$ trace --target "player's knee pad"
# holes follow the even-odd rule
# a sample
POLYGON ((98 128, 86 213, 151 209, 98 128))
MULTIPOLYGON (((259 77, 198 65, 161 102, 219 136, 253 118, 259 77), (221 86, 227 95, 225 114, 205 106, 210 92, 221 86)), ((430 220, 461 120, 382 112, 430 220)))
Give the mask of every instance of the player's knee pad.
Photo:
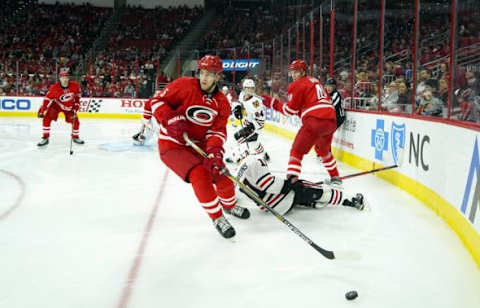
POLYGON ((192 185, 194 192, 197 197, 201 202, 211 200, 217 196, 216 192, 212 182, 212 177, 210 172, 202 165, 198 165, 193 168, 190 172, 188 176, 188 180, 192 185))
POLYGON ((210 183, 212 183, 212 176, 210 171, 202 165, 198 165, 193 168, 192 169, 189 174, 188 177, 189 182, 193 184, 209 182, 210 183))
POLYGON ((222 190, 229 190, 234 191, 234 185, 232 181, 226 176, 222 174, 218 176, 213 178, 215 185, 219 191, 222 190))
POLYGON ((203 165, 203 158, 196 154, 191 152, 185 147, 180 146, 176 146, 172 148, 168 148, 164 149, 159 142, 159 147, 160 157, 167 167, 176 173, 180 177, 185 181, 189 182, 189 176, 192 170, 196 167, 200 165, 209 173, 203 165))

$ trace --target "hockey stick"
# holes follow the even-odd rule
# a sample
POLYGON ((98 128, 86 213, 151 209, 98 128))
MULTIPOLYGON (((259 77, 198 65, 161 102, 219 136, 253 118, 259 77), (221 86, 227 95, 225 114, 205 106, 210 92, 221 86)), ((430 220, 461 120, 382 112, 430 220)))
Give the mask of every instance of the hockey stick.
POLYGON ((403 164, 404 152, 403 148, 398 147, 396 153, 396 164, 380 168, 373 169, 361 172, 348 175, 340 177, 340 181, 341 180, 347 179, 363 175, 374 173, 381 171, 392 169, 399 167, 403 164))
POLYGON ((398 165, 393 165, 385 167, 384 167, 361 172, 348 175, 340 177, 338 178, 341 180, 347 179, 363 175, 374 173, 381 171, 382 171, 399 167, 398 165))
MULTIPOLYGON (((257 202, 257 206, 263 206, 278 219, 283 223, 292 231, 305 241, 317 251, 321 254, 328 259, 334 259, 335 256, 333 251, 326 250, 319 246, 304 234, 283 216, 277 212, 268 205, 254 192, 247 186, 238 180, 233 176, 230 173, 227 169, 223 169, 221 172, 240 187, 248 195, 257 202)), ((206 158, 208 157, 206 153, 199 147, 195 143, 191 141, 186 132, 183 135, 186 144, 190 146, 201 155, 206 158)))
POLYGON ((74 123, 77 116, 75 110, 74 113, 72 122, 71 127, 72 125, 71 132, 70 149, 70 155, 73 155, 73 141, 74 123))

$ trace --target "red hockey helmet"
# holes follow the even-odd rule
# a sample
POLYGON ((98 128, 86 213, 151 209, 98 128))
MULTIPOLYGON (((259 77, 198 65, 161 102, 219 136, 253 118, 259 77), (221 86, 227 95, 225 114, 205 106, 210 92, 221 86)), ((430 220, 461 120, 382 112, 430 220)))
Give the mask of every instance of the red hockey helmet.
POLYGON ((307 69, 307 65, 305 61, 303 60, 293 60, 289 66, 289 70, 293 71, 294 70, 301 70, 306 71, 307 69))
POLYGON ((222 72, 223 70, 222 61, 219 56, 213 55, 205 55, 199 60, 198 61, 197 65, 199 70, 204 69, 211 72, 218 73, 222 72))
POLYGON ((68 69, 60 69, 59 73, 59 77, 69 77, 69 74, 68 69))

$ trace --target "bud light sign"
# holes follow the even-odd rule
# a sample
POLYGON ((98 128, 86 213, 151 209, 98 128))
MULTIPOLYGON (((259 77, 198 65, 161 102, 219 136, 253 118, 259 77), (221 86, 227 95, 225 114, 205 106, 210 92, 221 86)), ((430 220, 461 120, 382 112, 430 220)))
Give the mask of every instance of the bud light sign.
POLYGON ((243 71, 252 70, 256 69, 259 65, 260 63, 260 59, 256 58, 252 59, 235 59, 237 60, 229 59, 222 59, 223 65, 223 70, 226 71, 243 71))

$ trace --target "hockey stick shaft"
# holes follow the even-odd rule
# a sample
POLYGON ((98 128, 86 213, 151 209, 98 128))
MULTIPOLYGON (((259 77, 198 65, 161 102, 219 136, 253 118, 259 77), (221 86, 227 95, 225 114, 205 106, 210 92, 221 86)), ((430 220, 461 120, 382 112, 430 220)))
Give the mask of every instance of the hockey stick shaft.
POLYGON ((74 126, 75 120, 77 116, 76 112, 74 110, 74 113, 72 123, 71 133, 70 148, 70 152, 69 152, 71 156, 73 153, 73 140, 74 126))
MULTIPOLYGON (((283 223, 292 231, 305 241, 312 247, 326 258, 329 259, 334 259, 335 257, 334 252, 324 249, 316 244, 289 221, 283 216, 266 204, 265 201, 258 197, 256 193, 254 192, 247 186, 231 175, 227 169, 222 170, 223 174, 236 184, 242 189, 252 198, 256 201, 258 206, 263 206, 278 219, 283 223)), ((190 146, 201 155, 206 158, 208 157, 206 153, 199 147, 195 143, 191 141, 185 132, 183 136, 186 144, 190 146)))
POLYGON ((352 174, 340 177, 341 180, 347 179, 363 175, 374 173, 390 169, 396 168, 399 166, 397 165, 392 165, 390 166, 384 167, 370 170, 352 174))

